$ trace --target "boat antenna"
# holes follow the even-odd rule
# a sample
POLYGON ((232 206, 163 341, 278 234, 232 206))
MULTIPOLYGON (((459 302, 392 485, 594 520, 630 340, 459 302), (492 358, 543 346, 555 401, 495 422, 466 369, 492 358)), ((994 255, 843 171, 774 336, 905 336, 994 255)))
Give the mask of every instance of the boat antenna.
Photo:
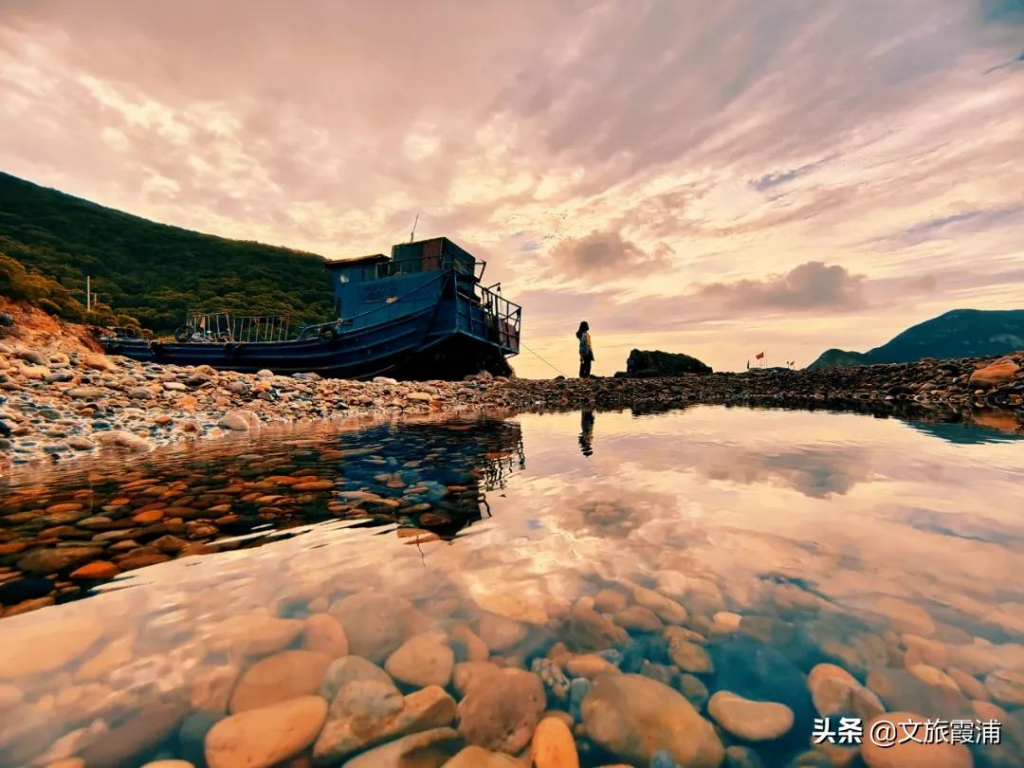
POLYGON ((414 222, 410 235, 410 243, 414 242, 414 236, 416 227, 418 223, 419 214, 417 212, 414 222))

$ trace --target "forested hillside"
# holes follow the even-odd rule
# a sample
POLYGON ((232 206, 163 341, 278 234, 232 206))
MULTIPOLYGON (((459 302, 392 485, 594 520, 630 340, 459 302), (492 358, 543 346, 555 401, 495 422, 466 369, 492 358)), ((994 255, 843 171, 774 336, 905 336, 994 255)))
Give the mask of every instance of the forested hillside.
MULTIPOLYGON (((92 276, 92 291, 116 312, 137 318, 141 325, 162 334, 174 330, 190 310, 288 314, 300 322, 319 321, 331 317, 332 298, 321 256, 247 241, 230 240, 149 221, 0 173, 0 252, 20 263, 27 271, 34 293, 43 292, 50 304, 43 307, 78 321, 83 310, 86 275, 92 276)), ((0 277, 14 270, 8 262, 0 277)), ((18 277, 19 284, 25 285, 25 276, 18 277)))

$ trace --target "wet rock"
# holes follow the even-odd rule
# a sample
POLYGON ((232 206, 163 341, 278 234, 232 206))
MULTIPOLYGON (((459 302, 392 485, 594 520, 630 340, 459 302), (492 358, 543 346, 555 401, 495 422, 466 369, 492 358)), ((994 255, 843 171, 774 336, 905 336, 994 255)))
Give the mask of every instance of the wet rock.
POLYGON ((865 687, 844 669, 833 664, 821 663, 811 669, 807 679, 807 683, 816 711, 823 717, 850 714, 865 721, 885 710, 883 704, 874 693, 865 687))
POLYGON ((223 428, 235 431, 248 431, 258 429, 260 425, 259 417, 253 411, 233 410, 228 412, 219 420, 219 425, 223 428))
POLYGON ((970 375, 969 382, 971 386, 985 389, 1011 383, 1021 368, 1011 360, 992 364, 976 370, 970 375))
POLYGON ((121 570, 117 565, 108 561, 96 560, 78 568, 71 572, 70 579, 87 581, 94 580, 110 579, 120 574, 121 570))
POLYGON ((549 702, 565 702, 570 693, 570 680, 555 662, 547 658, 535 658, 531 664, 531 671, 540 677, 545 688, 549 702))
POLYGON ((456 655, 457 661, 486 661, 490 655, 489 647, 480 637, 467 626, 463 624, 459 624, 452 627, 451 632, 452 639, 451 644, 456 655))
POLYGON ((985 686, 994 700, 1002 704, 1017 706, 1024 706, 1024 671, 1016 670, 996 670, 985 677, 985 686))
POLYGON ((555 717, 546 717, 539 722, 534 732, 530 748, 531 768, 579 768, 579 758, 573 735, 566 723, 555 717))
POLYGON ((411 637, 389 656, 385 665, 385 670, 398 681, 416 687, 426 687, 431 685, 446 686, 451 678, 454 661, 454 652, 446 643, 445 633, 431 632, 411 637))
POLYGON ((546 698, 543 685, 539 677, 531 673, 515 669, 504 669, 498 674, 489 677, 485 684, 471 686, 458 706, 459 733, 466 742, 493 751, 516 753, 523 749, 530 740, 540 714, 546 707, 546 698))
POLYGON ((711 674, 714 670, 714 666, 711 658, 707 651, 699 645, 674 638, 669 645, 669 655, 673 663, 683 671, 698 674, 711 674))
POLYGON ((638 605, 626 608, 614 614, 612 618, 615 624, 629 630, 648 632, 660 632, 664 625, 654 612, 647 608, 638 605))
POLYGON ((623 628, 617 626, 583 602, 579 602, 573 607, 565 628, 565 641, 569 647, 578 652, 600 651, 625 642, 629 636, 623 628))
POLYGON ((199 668, 195 673, 190 696, 190 703, 193 709, 198 712, 221 715, 227 711, 232 692, 241 674, 241 668, 234 664, 226 663, 219 665, 199 668))
POLYGON ((677 763, 695 768, 716 768, 724 760, 724 748, 711 723, 701 717, 688 701, 675 690, 640 675, 618 674, 601 676, 596 680, 583 702, 582 715, 588 736, 607 750, 630 762, 647 765, 660 750, 666 750, 677 763))
POLYGON ((926 610, 919 606, 897 598, 886 597, 875 601, 875 610, 885 616, 896 631, 910 633, 924 637, 928 637, 935 633, 935 624, 926 610))
POLYGON ((96 558, 104 553, 103 549, 96 547, 77 546, 33 550, 17 560, 17 566, 21 571, 33 574, 49 574, 76 567, 96 558))
POLYGON ((266 706, 282 701, 316 693, 332 660, 329 655, 307 650, 286 650, 260 660, 248 668, 239 680, 231 698, 229 708, 233 714, 266 706))
POLYGON ((229 617, 209 630, 209 642, 212 650, 220 650, 242 655, 265 655, 284 649, 299 635, 305 625, 302 621, 291 619, 281 619, 262 612, 229 617))
POLYGON ((890 710, 906 710, 920 713, 927 717, 952 719, 970 717, 972 712, 969 701, 958 692, 942 686, 931 686, 904 670, 892 669, 883 669, 872 672, 867 679, 867 685, 890 710))
POLYGON ((305 696, 236 714, 219 721, 207 734, 205 744, 205 757, 209 768, 268 768, 300 753, 314 742, 324 723, 327 712, 327 703, 319 696, 305 696))
POLYGON ((102 447, 109 448, 122 449, 131 452, 139 453, 149 451, 153 446, 151 442, 139 436, 125 430, 115 430, 98 433, 97 438, 102 447))
POLYGON ((814 709, 807 690, 806 676, 784 655, 772 647, 748 636, 737 635, 709 646, 716 672, 715 685, 745 698, 757 701, 774 701, 784 704, 792 710, 799 728, 809 730, 814 718, 814 709))
POLYGON ((351 754, 399 737, 450 725, 456 716, 456 702, 439 686, 429 686, 403 697, 393 686, 374 680, 361 680, 344 684, 331 704, 326 723, 314 746, 313 757, 316 764, 331 764, 351 754))
POLYGON ((137 634, 133 631, 115 638, 109 642, 101 645, 96 652, 82 663, 75 671, 73 675, 75 682, 81 683, 101 681, 115 670, 127 664, 133 658, 133 649, 137 634))
POLYGON ((93 742, 78 754, 88 765, 110 766, 114 768, 130 768, 135 765, 137 756, 158 745, 178 728, 188 711, 186 704, 175 701, 166 701, 146 704, 132 716, 112 729, 102 738, 93 742))
POLYGON ((462 697, 474 686, 500 673, 502 669, 492 662, 462 662, 455 665, 453 670, 452 681, 453 688, 462 697))
POLYGON ((708 711, 712 718, 729 733, 746 741, 768 741, 782 737, 793 727, 794 719, 793 712, 787 706, 775 702, 753 701, 724 690, 713 694, 708 703, 708 711))
MULTIPOLYGON (((861 757, 869 768, 961 768, 972 768, 973 762, 969 749, 963 744, 938 743, 934 744, 925 744, 914 741, 906 741, 888 746, 877 745, 869 738, 865 738, 861 745, 861 757)), ((920 732, 924 732, 925 718, 915 714, 897 711, 880 715, 864 724, 864 733, 869 735, 876 721, 883 719, 892 723, 904 723, 909 721, 920 723, 920 732)), ((902 736, 903 732, 898 729, 897 736, 902 736)))
POLYGON ((362 592, 342 598, 330 607, 330 614, 340 622, 348 638, 350 653, 378 662, 383 662, 406 638, 410 607, 406 601, 371 592, 362 592))
POLYGON ((685 608, 677 602, 653 590, 647 589, 638 585, 632 585, 632 591, 633 599, 637 604, 650 610, 666 623, 680 625, 686 622, 688 614, 685 608))
POLYGON ((382 669, 368 660, 358 656, 349 655, 339 658, 331 663, 324 675, 319 692, 326 700, 333 701, 343 686, 351 682, 365 680, 374 681, 390 687, 394 688, 394 683, 390 676, 382 669))
POLYGON ((620 670, 612 663, 596 654, 584 654, 570 658, 566 665, 566 672, 571 676, 592 679, 601 674, 616 673, 620 670))
POLYGON ((450 760, 442 765, 446 768, 524 768, 523 762, 505 753, 497 752, 492 752, 474 745, 470 745, 462 749, 450 760))
POLYGON ((440 768, 450 762, 461 746, 461 741, 455 731, 449 728, 438 728, 407 736, 369 751, 344 763, 343 768, 440 768))
POLYGON ((529 631, 526 625, 517 620, 486 612, 481 615, 478 626, 478 635, 491 652, 502 652, 513 648, 523 641, 527 636, 529 631))
POLYGON ((333 659, 348 655, 348 641, 342 626, 335 618, 325 613, 318 613, 309 617, 306 621, 303 636, 302 645, 306 650, 320 652, 333 659))
POLYGON ((58 670, 80 657, 104 635, 104 624, 95 617, 80 612, 76 615, 40 621, 27 618, 16 622, 5 622, 3 638, 3 651, 0 655, 0 682, 17 680, 58 670), (46 642, 40 642, 40 638, 45 638, 46 642))

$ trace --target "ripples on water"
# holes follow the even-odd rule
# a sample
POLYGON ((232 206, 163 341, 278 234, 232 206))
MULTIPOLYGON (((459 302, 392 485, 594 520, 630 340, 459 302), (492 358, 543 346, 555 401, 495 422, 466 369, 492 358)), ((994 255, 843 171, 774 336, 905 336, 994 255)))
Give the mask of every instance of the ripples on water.
MULTIPOLYGON (((808 746, 815 713, 804 675, 821 662, 837 663, 880 696, 886 707, 933 717, 1004 720, 1002 747, 974 750, 976 765, 1018 765, 1024 721, 1024 613, 1021 503, 1024 455, 1020 441, 997 431, 833 414, 700 407, 656 416, 593 412, 403 424, 320 425, 265 433, 260 439, 167 449, 146 457, 103 461, 11 482, 0 501, 0 543, 24 542, 27 549, 0 557, 0 599, 51 596, 58 605, 0 620, 0 765, 40 764, 79 755, 90 765, 139 765, 158 757, 203 761, 202 736, 226 706, 202 694, 226 677, 228 686, 259 657, 305 643, 301 622, 326 609, 343 620, 342 597, 371 590, 392 605, 383 613, 402 626, 381 635, 394 645, 413 633, 442 629, 459 662, 473 655, 467 638, 483 635, 502 664, 528 667, 545 653, 566 667, 562 640, 574 651, 603 650, 580 642, 573 607, 608 607, 610 589, 642 604, 637 588, 650 588, 686 608, 685 626, 707 643, 716 669, 683 676, 663 634, 641 611, 626 621, 631 637, 604 655, 630 672, 642 672, 683 690, 707 717, 706 696, 719 689, 785 703, 796 714, 794 728, 781 740, 752 744, 720 731, 724 743, 751 746, 767 765, 787 765, 808 746), (102 584, 68 578, 77 563, 47 573, 48 554, 76 547, 97 548, 88 558, 138 567, 102 584), (274 616, 298 629, 265 646, 253 647, 274 616)), ((576 730, 585 766, 637 758, 608 751, 608 741, 576 730)), ((549 689, 548 708, 579 710, 549 689)), ((839 765, 856 754, 834 750, 827 757, 839 765)), ((392 647, 364 651, 382 664, 392 647)), ((353 645, 366 629, 345 624, 353 645)))

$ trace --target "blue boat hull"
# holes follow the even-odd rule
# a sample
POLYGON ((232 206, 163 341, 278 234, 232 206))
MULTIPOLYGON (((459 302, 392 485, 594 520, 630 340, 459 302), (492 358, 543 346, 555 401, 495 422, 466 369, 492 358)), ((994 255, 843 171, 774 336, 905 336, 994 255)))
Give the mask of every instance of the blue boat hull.
POLYGON ((385 376, 409 380, 445 379, 454 380, 483 371, 506 376, 512 371, 505 357, 518 352, 518 327, 511 337, 506 326, 499 333, 483 308, 439 284, 432 300, 388 308, 386 315, 355 327, 340 324, 332 333, 294 340, 253 342, 248 343, 152 341, 141 339, 106 338, 100 340, 107 352, 145 362, 186 366, 208 365, 216 369, 252 373, 265 368, 283 375, 312 371, 323 376, 357 379, 385 376))

